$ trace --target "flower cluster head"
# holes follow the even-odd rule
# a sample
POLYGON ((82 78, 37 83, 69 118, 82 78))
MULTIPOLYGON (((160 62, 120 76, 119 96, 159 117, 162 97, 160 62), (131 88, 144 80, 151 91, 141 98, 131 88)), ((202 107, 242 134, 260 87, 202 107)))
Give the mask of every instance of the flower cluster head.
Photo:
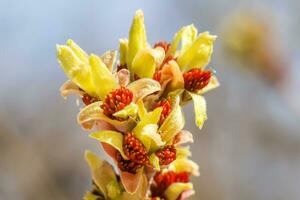
POLYGON ((191 156, 188 144, 193 142, 193 135, 184 129, 185 121, 182 106, 192 100, 194 105, 196 124, 200 129, 206 119, 206 104, 203 94, 219 85, 218 81, 212 71, 204 68, 209 63, 213 48, 213 43, 216 37, 206 32, 198 34, 197 30, 193 25, 185 26, 177 32, 171 42, 160 41, 152 45, 148 45, 142 10, 138 10, 135 15, 130 30, 128 39, 120 39, 119 56, 117 60, 117 51, 108 51, 100 56, 93 54, 89 55, 70 39, 66 45, 57 45, 57 55, 59 63, 70 80, 63 84, 60 90, 63 97, 73 94, 78 95, 84 104, 77 117, 78 123, 86 130, 93 130, 89 137, 98 140, 104 150, 112 159, 118 170, 117 174, 107 162, 103 161, 91 152, 86 152, 86 158, 92 170, 94 189, 85 196, 85 200, 100 199, 161 199, 170 200, 185 199, 194 193, 192 184, 188 181, 190 176, 199 174, 197 165, 187 157, 191 156))

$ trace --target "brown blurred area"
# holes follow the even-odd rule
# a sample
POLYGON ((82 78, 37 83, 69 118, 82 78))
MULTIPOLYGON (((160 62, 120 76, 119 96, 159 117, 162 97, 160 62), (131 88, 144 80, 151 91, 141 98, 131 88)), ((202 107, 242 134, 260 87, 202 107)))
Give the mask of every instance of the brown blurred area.
MULTIPOLYGON (((75 99, 71 98, 66 101, 60 97, 58 88, 66 79, 55 58, 55 43, 64 43, 70 37, 88 52, 100 54, 108 49, 117 49, 119 38, 126 36, 135 10, 141 7, 144 11, 149 40, 153 43, 162 39, 171 39, 176 31, 182 26, 192 23, 201 31, 209 31, 218 36, 212 61, 208 67, 215 69, 222 86, 206 95, 208 110, 208 120, 201 131, 195 128, 192 104, 186 107, 186 127, 194 133, 195 142, 192 146, 193 158, 200 166, 201 176, 193 179, 196 195, 190 199, 219 200, 281 200, 300 199, 300 192, 298 188, 300 184, 300 98, 299 93, 300 61, 299 52, 300 14, 298 10, 300 2, 296 0, 278 1, 267 0, 246 2, 234 0, 220 1, 174 1, 170 2, 154 1, 109 1, 104 3, 100 1, 54 1, 41 2, 34 0, 16 1, 0 1, 1 34, 0 63, 1 75, 0 90, 0 200, 67 199, 81 199, 84 192, 90 188, 91 183, 89 170, 83 158, 84 149, 89 149, 104 157, 103 153, 96 142, 88 138, 86 133, 76 124, 76 116, 79 109, 75 103, 75 99), (277 55, 270 54, 268 60, 276 63, 283 56, 288 62, 280 66, 286 75, 279 86, 267 83, 264 78, 257 73, 245 72, 239 69, 244 66, 249 67, 249 63, 234 62, 236 58, 228 56, 224 45, 226 38, 223 27, 228 17, 241 8, 243 10, 259 8, 265 9, 276 18, 263 17, 265 22, 278 26, 270 32, 280 39, 271 42, 284 53, 277 55)), ((270 52, 268 48, 262 52, 270 52)))

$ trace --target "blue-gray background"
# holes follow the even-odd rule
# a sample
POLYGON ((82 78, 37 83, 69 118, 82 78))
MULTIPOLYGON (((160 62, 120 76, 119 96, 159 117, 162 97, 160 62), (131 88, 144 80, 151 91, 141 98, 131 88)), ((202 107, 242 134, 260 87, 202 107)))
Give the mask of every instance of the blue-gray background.
POLYGON ((106 50, 118 48, 118 39, 127 36, 133 14, 139 8, 144 9, 148 38, 151 43, 163 39, 171 39, 173 35, 181 26, 193 23, 201 31, 209 30, 213 34, 219 35, 215 48, 215 52, 210 66, 216 70, 223 86, 207 95, 209 119, 201 132, 196 128, 193 121, 192 106, 187 106, 187 128, 194 132, 195 142, 192 147, 194 160, 199 163, 202 176, 194 179, 196 194, 192 199, 216 200, 284 200, 300 200, 300 129, 299 116, 287 104, 285 99, 279 91, 252 74, 242 73, 231 67, 221 48, 222 35, 220 30, 224 19, 238 8, 250 8, 262 7, 275 16, 277 21, 278 33, 281 37, 291 64, 289 70, 299 74, 300 16, 300 2, 296 0, 240 1, 235 0, 177 1, 158 0, 146 1, 54 0, 48 1, 26 0, 0 0, 0 67, 1 71, 0 86, 0 200, 63 199, 81 199, 82 194, 91 187, 89 170, 83 158, 84 149, 92 149, 100 155, 104 155, 98 145, 87 136, 76 123, 76 116, 78 109, 75 104, 75 99, 71 98, 65 101, 60 97, 58 89, 66 79, 55 58, 55 43, 64 43, 70 37, 87 51, 100 54, 106 50))

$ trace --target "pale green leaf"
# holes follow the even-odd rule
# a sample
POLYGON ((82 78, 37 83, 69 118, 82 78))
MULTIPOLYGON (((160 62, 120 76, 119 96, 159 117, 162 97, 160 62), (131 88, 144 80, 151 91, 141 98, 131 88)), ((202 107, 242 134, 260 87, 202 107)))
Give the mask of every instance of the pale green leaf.
POLYGON ((128 50, 128 40, 126 39, 120 39, 119 42, 119 50, 120 56, 119 60, 121 65, 125 65, 126 63, 127 54, 128 50))
POLYGON ((167 142, 171 141, 176 134, 181 131, 184 126, 185 122, 183 114, 181 108, 178 104, 176 104, 173 109, 172 111, 160 127, 159 132, 161 135, 163 141, 167 142))
MULTIPOLYGON (((183 71, 186 71, 187 67, 198 67, 196 66, 189 66, 189 64, 193 61, 194 57, 198 54, 198 52, 203 46, 204 45, 213 45, 213 43, 216 38, 216 36, 211 35, 207 32, 206 32, 199 34, 198 38, 194 41, 192 45, 183 53, 178 56, 177 61, 180 67, 183 71)), ((209 57, 204 58, 207 60, 211 59, 210 58, 210 54, 209 57)))
POLYGON ((123 158, 127 159, 127 158, 123 150, 123 137, 122 133, 114 131, 107 130, 105 131, 100 131, 92 133, 88 136, 90 137, 104 143, 106 143, 112 146, 120 152, 123 158))
POLYGON ((196 125, 201 129, 202 128, 205 121, 206 119, 207 121, 206 106, 206 102, 204 97, 200 95, 193 93, 189 92, 192 98, 194 103, 195 121, 196 125))
POLYGON ((180 53, 185 52, 187 48, 191 46, 194 40, 196 39, 197 35, 197 30, 193 24, 186 26, 181 28, 175 35, 172 42, 167 54, 170 55, 174 55, 180 43, 181 43, 181 46, 180 53))
POLYGON ((138 126, 138 128, 133 130, 133 132, 136 138, 137 138, 143 143, 145 147, 148 152, 152 152, 158 149, 166 143, 162 141, 160 134, 158 134, 158 125, 156 124, 148 124, 144 126, 142 126, 141 131, 138 126))
POLYGON ((191 154, 190 147, 188 146, 177 146, 176 149, 176 158, 186 158, 190 156, 191 156, 191 154))
POLYGON ((87 53, 76 44, 73 40, 69 39, 67 41, 67 47, 68 45, 79 59, 87 64, 88 64, 88 57, 87 53))
POLYGON ((154 110, 150 112, 145 114, 144 117, 140 118, 140 120, 136 126, 133 130, 133 133, 137 135, 140 135, 142 132, 145 126, 149 125, 150 124, 157 124, 160 118, 161 113, 163 108, 159 107, 154 110))
POLYGON ((198 176, 200 175, 199 170, 199 166, 194 162, 193 161, 186 158, 178 158, 170 164, 168 168, 170 170, 177 172, 187 172, 191 174, 191 175, 198 176))
POLYGON ((134 96, 134 102, 139 101, 137 100, 142 99, 147 96, 151 94, 160 90, 161 88, 160 84, 156 81, 152 79, 148 78, 142 78, 131 83, 126 87, 133 92, 134 96))
POLYGON ((131 103, 125 107, 121 110, 113 114, 113 116, 118 117, 123 119, 127 119, 129 117, 135 118, 136 115, 138 111, 138 107, 137 104, 133 103, 131 103))
POLYGON ((74 43, 71 44, 73 44, 72 48, 66 45, 57 45, 57 57, 58 61, 63 69, 68 78, 91 96, 96 96, 95 88, 93 82, 91 78, 91 73, 89 64, 85 61, 85 58, 84 53, 77 49, 75 54, 74 50, 72 49, 76 49, 74 43), (80 54, 80 57, 76 56, 80 54))
POLYGON ((142 10, 138 10, 135 14, 131 27, 129 35, 128 49, 127 54, 126 60, 127 60, 128 69, 131 71, 131 68, 132 62, 137 53, 142 49, 146 48, 147 44, 146 30, 145 29, 144 22, 144 18, 142 10))
POLYGON ((106 185, 107 192, 107 196, 111 199, 113 200, 115 199, 117 200, 121 193, 120 185, 119 185, 118 181, 114 180, 110 182, 106 185))
POLYGON ((193 185, 190 183, 174 183, 172 184, 168 187, 164 193, 164 197, 165 195, 166 199, 171 200, 177 200, 181 193, 187 190, 191 190, 193 189, 193 185))
POLYGON ((112 91, 117 88, 117 82, 114 76, 113 75, 99 57, 93 54, 90 57, 89 61, 91 69, 91 75, 93 83, 94 84, 97 95, 103 100, 105 99, 106 95, 112 91))
POLYGON ((102 198, 100 195, 100 197, 97 195, 92 194, 94 193, 88 192, 84 195, 83 200, 105 200, 103 196, 102 198))
POLYGON ((117 51, 106 51, 105 53, 100 56, 102 57, 100 57, 103 62, 110 71, 112 71, 113 67, 115 64, 117 56, 117 51))
MULTIPOLYGON (((117 182, 117 178, 112 166, 106 161, 104 161, 90 151, 86 151, 85 154, 85 158, 91 169, 93 180, 98 187, 99 189, 106 198, 108 194, 107 185, 112 183, 113 182, 117 182)), ((113 189, 117 190, 115 191, 120 190, 119 185, 118 185, 113 189)))
POLYGON ((118 130, 122 132, 126 132, 132 129, 136 124, 135 120, 129 118, 126 120, 121 121, 112 119, 106 116, 101 108, 102 103, 103 102, 100 101, 93 103, 83 108, 79 113, 77 117, 77 122, 85 129, 89 130, 93 128, 93 127, 98 124, 95 122, 99 122, 103 121, 107 122, 112 125, 118 130))
POLYGON ((156 155, 155 153, 152 153, 149 158, 150 163, 154 168, 155 170, 159 171, 160 170, 159 159, 156 155))
POLYGON ((134 58, 132 63, 131 70, 132 75, 136 75, 141 78, 152 78, 154 73, 156 69, 162 62, 164 58, 165 54, 164 50, 160 47, 153 49, 147 48, 149 49, 143 49, 138 52, 134 58))

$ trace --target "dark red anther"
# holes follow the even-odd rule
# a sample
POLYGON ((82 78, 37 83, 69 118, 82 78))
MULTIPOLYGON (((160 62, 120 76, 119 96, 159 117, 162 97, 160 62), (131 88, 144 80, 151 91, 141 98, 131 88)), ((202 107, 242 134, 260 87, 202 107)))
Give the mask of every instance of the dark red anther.
POLYGON ((114 113, 119 111, 121 110, 132 102, 133 98, 133 93, 128 89, 124 87, 121 87, 109 93, 106 97, 101 107, 103 109, 103 113, 107 116, 113 119, 115 119, 115 117, 113 115, 114 113))
POLYGON ((179 172, 169 171, 164 173, 160 172, 157 172, 154 177, 154 181, 155 183, 151 188, 151 195, 154 200, 155 198, 156 197, 163 197, 165 191, 171 184, 180 182, 181 183, 185 183, 189 182, 189 173, 185 172, 179 172))
POLYGON ((137 170, 143 166, 143 165, 130 160, 125 160, 121 155, 119 152, 117 152, 116 157, 117 163, 120 170, 124 172, 127 172, 135 174, 137 170))
POLYGON ((153 75, 153 80, 157 80, 155 81, 160 82, 161 76, 161 71, 158 69, 156 69, 155 73, 153 75))
POLYGON ((165 149, 159 150, 155 153, 156 155, 159 159, 159 164, 163 166, 168 165, 176 159, 176 149, 173 145, 169 145, 164 148, 165 149))
POLYGON ((209 82, 212 75, 212 72, 207 70, 206 71, 199 69, 195 68, 183 74, 185 89, 192 92, 196 92, 202 89, 206 86, 207 86, 209 82))
POLYGON ((136 138, 134 137, 132 133, 127 133, 124 135, 123 144, 123 150, 126 156, 131 160, 136 163, 144 165, 149 163, 149 157, 145 148, 145 147, 142 142, 141 142, 136 138))
POLYGON ((90 95, 86 94, 84 94, 82 98, 83 103, 86 105, 92 104, 93 103, 97 101, 99 101, 99 99, 95 97, 91 97, 90 95))
POLYGON ((172 101, 170 97, 166 99, 164 99, 154 104, 153 108, 162 107, 162 110, 159 122, 159 125, 162 125, 164 121, 168 116, 170 113, 172 109, 172 104, 171 100, 172 101))

